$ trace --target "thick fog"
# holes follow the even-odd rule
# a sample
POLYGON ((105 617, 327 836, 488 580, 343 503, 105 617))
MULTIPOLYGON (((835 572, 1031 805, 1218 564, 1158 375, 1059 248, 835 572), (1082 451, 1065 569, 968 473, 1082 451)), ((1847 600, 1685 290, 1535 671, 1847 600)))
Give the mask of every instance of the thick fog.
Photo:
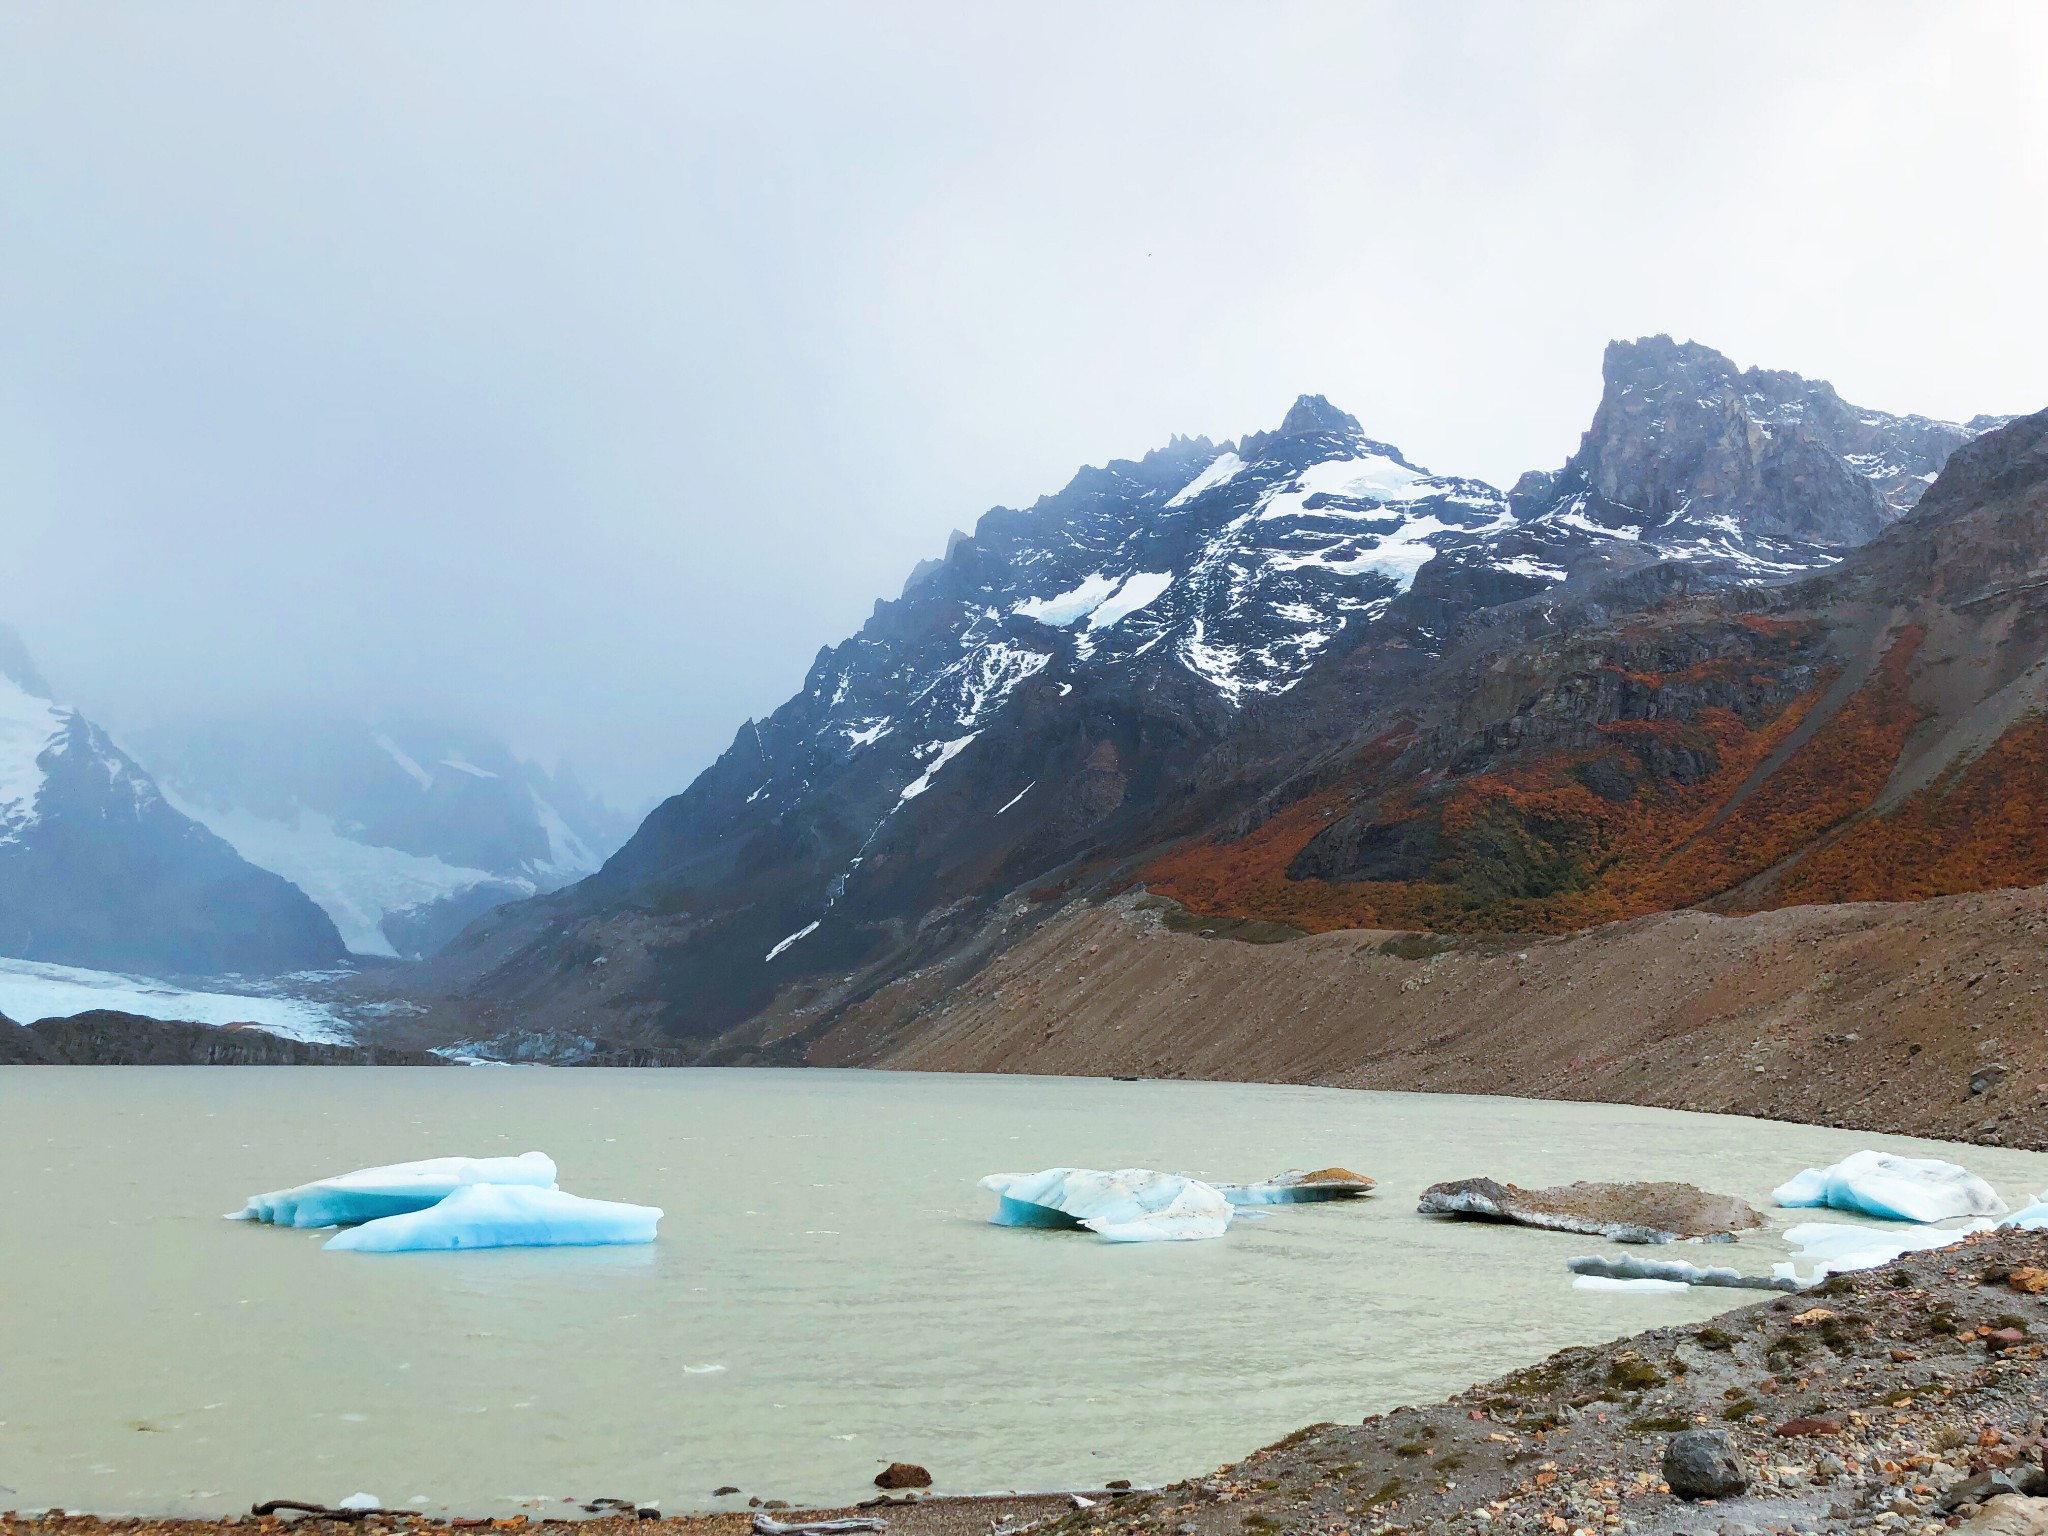
POLYGON ((1177 431, 1223 437, 1274 425, 1297 392, 1323 392, 1423 465, 1504 482, 1566 456, 1593 408, 1606 338, 1667 330, 1762 364, 1830 378, 1854 402, 1954 417, 2048 405, 2048 15, 2032 4, 1273 4, 681 4, 7 3, 0 33, 0 603, 58 692, 124 731, 176 714, 279 701, 447 712, 486 725, 625 801, 676 790, 809 664, 985 508, 1057 489, 1079 463, 1141 453, 1177 431))

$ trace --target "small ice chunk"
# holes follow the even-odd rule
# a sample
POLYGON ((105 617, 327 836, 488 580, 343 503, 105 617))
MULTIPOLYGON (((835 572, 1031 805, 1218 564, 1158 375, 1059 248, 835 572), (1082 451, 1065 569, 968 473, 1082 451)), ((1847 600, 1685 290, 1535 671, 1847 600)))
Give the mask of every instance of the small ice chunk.
POLYGON ((384 1508, 382 1502, 376 1495, 366 1492, 357 1492, 342 1499, 335 1507, 344 1510, 369 1512, 384 1508))
MULTIPOLYGON (((1584 1279, 1598 1279, 1619 1281, 1652 1280, 1688 1286, 1708 1286, 1776 1290, 1797 1289, 1796 1282, 1782 1278, 1746 1275, 1730 1266, 1701 1267, 1682 1260, 1653 1260, 1627 1254, 1612 1259, 1592 1254, 1567 1260, 1567 1269, 1584 1279)), ((1587 1286, 1582 1288, 1595 1289, 1606 1288, 1587 1286)))
POLYGON ((477 1183, 555 1188, 557 1167, 543 1152, 527 1152, 520 1155, 482 1158, 444 1157, 364 1169, 288 1189, 250 1197, 243 1211, 230 1213, 228 1219, 302 1228, 314 1228, 364 1222, 432 1207, 460 1187, 477 1183))
POLYGON ((1847 1223, 1824 1222, 1804 1223, 1787 1229, 1782 1236, 1799 1251, 1792 1262, 1773 1264, 1773 1275, 1812 1286, 1829 1275, 1878 1267, 1910 1252, 1928 1251, 1949 1247, 1980 1231, 1992 1230, 1993 1222, 1978 1218, 1958 1227, 1911 1226, 1882 1229, 1847 1223), (1795 1265, 1799 1259, 1816 1263, 1811 1275, 1799 1278, 1795 1265))
POLYGON ((329 1250, 380 1252, 538 1246, 591 1246, 652 1243, 663 1212, 658 1208, 578 1197, 552 1188, 504 1184, 468 1184, 427 1209, 381 1218, 339 1233, 324 1245, 329 1250))
POLYGON ((2040 1230, 2048 1227, 2048 1195, 2035 1194, 2028 1197, 2030 1203, 1998 1224, 2003 1227, 2013 1227, 2030 1230, 2040 1230))
POLYGON ((1866 1149, 1828 1167, 1804 1170, 1772 1193, 1781 1207, 1827 1207, 1895 1221, 1929 1223, 1951 1218, 1998 1215, 2008 1208, 1989 1184, 1958 1165, 1934 1159, 1912 1159, 1866 1149))
POLYGON ((1059 1167, 1032 1174, 995 1174, 982 1179, 979 1186, 999 1195, 998 1211, 989 1219, 993 1225, 1089 1229, 1110 1242, 1208 1239, 1222 1236, 1231 1222, 1232 1206, 1218 1188, 1183 1176, 1142 1169, 1107 1171, 1059 1167))
POLYGON ((1254 1183, 1222 1183, 1215 1186, 1232 1206, 1246 1206, 1321 1202, 1354 1199, 1369 1195, 1375 1187, 1375 1180, 1340 1167, 1331 1167, 1310 1171, 1292 1169, 1265 1181, 1254 1183))

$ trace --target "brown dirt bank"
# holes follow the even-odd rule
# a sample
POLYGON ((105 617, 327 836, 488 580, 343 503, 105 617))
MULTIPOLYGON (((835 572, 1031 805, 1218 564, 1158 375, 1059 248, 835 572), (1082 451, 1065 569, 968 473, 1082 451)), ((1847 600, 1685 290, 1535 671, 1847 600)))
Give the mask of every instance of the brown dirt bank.
POLYGON ((1663 914, 1559 937, 1445 937, 1353 930, 1257 944, 1188 930, 1188 915, 1163 899, 1138 896, 1076 907, 998 957, 965 986, 929 993, 914 977, 851 1009, 809 1046, 810 1063, 932 1070, 1206 1078, 1636 1103, 2048 1149, 2048 888, 2027 888, 1909 903, 1808 906, 1734 917, 1693 911, 1663 914))

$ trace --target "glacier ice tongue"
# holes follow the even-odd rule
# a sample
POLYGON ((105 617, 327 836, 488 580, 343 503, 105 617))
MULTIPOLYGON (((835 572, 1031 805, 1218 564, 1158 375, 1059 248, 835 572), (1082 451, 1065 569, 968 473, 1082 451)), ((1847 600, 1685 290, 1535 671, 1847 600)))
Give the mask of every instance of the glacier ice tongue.
POLYGON ((537 1246, 592 1246, 653 1243, 663 1211, 659 1208, 584 1198, 537 1184, 466 1184, 428 1208, 376 1219, 338 1233, 323 1246, 330 1250, 382 1252, 537 1246))
POLYGON ((558 1172, 552 1159, 538 1151, 512 1156, 479 1158, 445 1157, 362 1169, 292 1188, 251 1197, 242 1211, 229 1213, 229 1219, 303 1228, 315 1228, 365 1222, 430 1208, 464 1185, 490 1184, 554 1189, 558 1172))
POLYGON ((1808 1168, 1772 1192, 1780 1207, 1828 1207, 1889 1220, 1928 1223, 1955 1217, 1997 1215, 2006 1211, 2006 1204, 1986 1181, 1951 1163, 1930 1159, 1912 1159, 1866 1149, 1826 1168, 1808 1168))
POLYGON ((1773 1264, 1773 1276, 1794 1280, 1802 1286, 1815 1284, 1830 1275, 1879 1267, 1909 1252, 1929 1251, 1949 1247, 1978 1232, 1992 1230, 1994 1223, 1981 1217, 1954 1229, 1922 1225, 1882 1229, 1848 1223, 1816 1222, 1796 1225, 1783 1232, 1785 1240, 1799 1250, 1793 1262, 1773 1264), (1802 1260, 1816 1263, 1812 1274, 1800 1280, 1794 1264, 1802 1260))
POLYGON ((1111 1242, 1194 1240, 1221 1237, 1230 1225, 1233 1208, 1222 1192, 1213 1186, 1183 1176, 1142 1169, 1107 1171, 1061 1167, 1030 1174, 994 1174, 982 1179, 979 1186, 1000 1196, 991 1225, 1084 1228, 1111 1242))

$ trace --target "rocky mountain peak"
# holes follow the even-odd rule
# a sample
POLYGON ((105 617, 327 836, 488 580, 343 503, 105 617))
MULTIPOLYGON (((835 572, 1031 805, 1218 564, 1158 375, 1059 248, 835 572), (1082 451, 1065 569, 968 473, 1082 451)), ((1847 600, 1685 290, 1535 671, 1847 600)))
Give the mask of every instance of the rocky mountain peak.
POLYGON ((1356 417, 1335 407, 1321 394, 1298 396, 1284 418, 1278 433, 1284 437, 1317 435, 1362 436, 1362 426, 1356 417))
POLYGON ((1983 428, 1895 415, 1850 405, 1829 384, 1784 371, 1742 370, 1712 347, 1659 335, 1608 344, 1603 361, 1603 397, 1579 449, 1550 485, 1548 507, 1517 493, 1517 511, 1568 518, 1580 526, 1635 540, 1654 534, 1657 544, 1723 549, 1729 558, 1788 571, 1825 562, 1867 541, 1911 508, 1953 451, 1983 428))

